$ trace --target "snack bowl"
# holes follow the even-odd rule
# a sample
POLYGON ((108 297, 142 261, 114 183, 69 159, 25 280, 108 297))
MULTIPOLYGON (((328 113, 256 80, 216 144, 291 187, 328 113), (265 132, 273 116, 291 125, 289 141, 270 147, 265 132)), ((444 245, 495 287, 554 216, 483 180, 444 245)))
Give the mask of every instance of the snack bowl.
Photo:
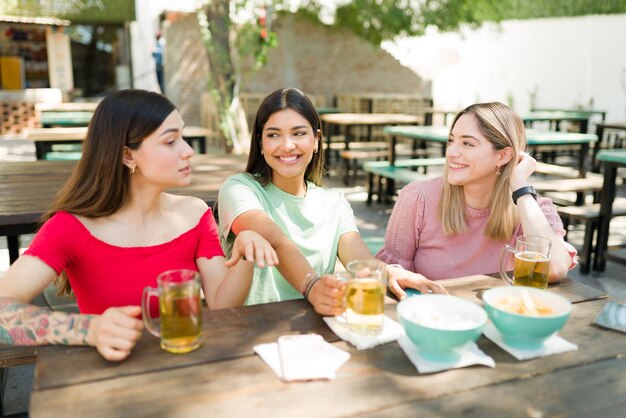
POLYGON ((572 305, 567 299, 550 291, 522 286, 504 286, 486 290, 482 296, 485 308, 492 322, 502 336, 505 343, 515 348, 526 349, 537 349, 542 347, 545 340, 558 332, 566 323, 571 313, 572 305))
POLYGON ((400 302, 397 307, 397 316, 410 340, 417 346, 420 355, 426 359, 434 361, 452 361, 459 358, 458 349, 470 342, 478 339, 487 320, 487 314, 483 308, 476 304, 456 296, 436 294, 423 294, 408 298, 400 302))

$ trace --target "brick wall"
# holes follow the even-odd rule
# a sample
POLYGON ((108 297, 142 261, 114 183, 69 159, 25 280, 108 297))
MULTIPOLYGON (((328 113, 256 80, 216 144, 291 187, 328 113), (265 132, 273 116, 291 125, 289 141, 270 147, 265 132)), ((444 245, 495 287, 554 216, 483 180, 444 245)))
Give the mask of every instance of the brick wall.
POLYGON ((180 110, 187 126, 201 126, 201 107, 202 94, 208 91, 207 85, 208 79, 208 58, 202 40, 199 26, 195 13, 182 16, 171 23, 164 33, 165 37, 164 58, 165 94, 180 110))
MULTIPOLYGON (((332 105, 334 97, 339 94, 390 93, 423 95, 430 96, 430 85, 386 52, 353 35, 349 31, 317 24, 290 15, 281 17, 275 23, 275 29, 278 34, 278 46, 270 51, 267 64, 260 71, 244 73, 241 92, 266 94, 281 87, 296 87, 308 94, 325 97, 327 106, 332 105)), ((165 32, 166 41, 165 56, 166 94, 180 109, 187 125, 198 125, 207 118, 201 116, 202 93, 207 91, 208 70, 206 54, 204 50, 196 17, 193 13, 172 22, 165 32)))
POLYGON ((337 94, 356 93, 393 93, 430 95, 427 85, 414 72, 403 66, 393 57, 385 51, 368 43, 345 30, 319 25, 290 15, 282 17, 276 22, 275 30, 278 34, 278 47, 270 51, 268 62, 261 70, 246 78, 243 91, 268 93, 278 88, 289 86, 297 87, 307 93, 326 95, 328 105, 332 105, 332 100, 337 94))

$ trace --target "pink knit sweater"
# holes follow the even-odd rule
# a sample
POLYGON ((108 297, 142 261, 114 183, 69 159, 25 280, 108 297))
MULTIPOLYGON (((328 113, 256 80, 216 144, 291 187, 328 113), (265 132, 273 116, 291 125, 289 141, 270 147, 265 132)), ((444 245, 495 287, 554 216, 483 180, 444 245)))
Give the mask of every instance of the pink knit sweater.
MULTIPOLYGON (((501 249, 506 244, 513 246, 516 237, 523 234, 521 224, 517 227, 509 241, 495 241, 485 237, 484 232, 491 209, 476 210, 466 205, 466 221, 468 228, 466 232, 449 236, 444 235, 441 224, 437 218, 436 210, 442 191, 442 177, 424 182, 414 182, 403 188, 394 207, 387 227, 384 247, 376 254, 377 258, 388 264, 400 264, 406 269, 419 273, 432 280, 498 272, 501 249)), ((557 235, 563 237, 565 232, 556 210, 550 199, 539 197, 538 202, 549 223, 557 235)), ((576 251, 570 244, 565 243, 575 261, 576 251)), ((572 267, 577 264, 573 260, 572 267)))

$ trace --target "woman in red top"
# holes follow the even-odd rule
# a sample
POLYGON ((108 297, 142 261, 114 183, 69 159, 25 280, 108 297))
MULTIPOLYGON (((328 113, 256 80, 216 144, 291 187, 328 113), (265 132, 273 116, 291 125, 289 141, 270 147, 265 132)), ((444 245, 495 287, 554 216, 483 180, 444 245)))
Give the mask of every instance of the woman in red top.
POLYGON ((276 254, 266 241, 255 232, 246 231, 238 236, 232 257, 225 262, 211 209, 200 199, 163 193, 166 188, 187 186, 190 182, 190 160, 195 151, 182 139, 183 120, 174 105, 161 94, 138 90, 126 90, 110 95, 101 102, 93 115, 83 147, 83 157, 44 217, 45 222, 28 249, 0 280, 0 343, 27 345, 46 344, 93 345, 107 360, 121 360, 127 357, 141 333, 140 303, 143 287, 156 285, 156 276, 165 270, 186 268, 199 271, 207 304, 211 309, 242 305, 251 285, 253 262, 239 261, 243 256, 261 266, 278 264, 276 254), (81 314, 54 312, 27 303, 42 292, 56 277, 61 293, 74 291, 81 314))

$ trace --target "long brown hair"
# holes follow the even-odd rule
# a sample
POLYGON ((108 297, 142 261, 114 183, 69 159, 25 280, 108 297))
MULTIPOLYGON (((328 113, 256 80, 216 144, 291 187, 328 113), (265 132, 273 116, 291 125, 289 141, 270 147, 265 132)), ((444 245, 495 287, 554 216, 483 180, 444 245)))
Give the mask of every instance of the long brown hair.
POLYGON ((305 172, 305 179, 321 187, 324 170, 324 163, 323 140, 321 122, 315 107, 309 98, 299 90, 294 88, 285 88, 274 91, 265 98, 259 107, 255 119, 253 128, 249 155, 245 172, 249 173, 264 186, 271 181, 272 171, 262 155, 262 131, 269 118, 278 111, 289 109, 294 110, 307 120, 311 126, 314 134, 319 138, 318 152, 314 154, 305 172))
MULTIPOLYGON (((123 156, 125 147, 135 150, 139 148, 143 140, 155 131, 176 108, 167 98, 157 93, 142 90, 130 89, 113 93, 102 100, 97 107, 90 121, 86 137, 82 146, 82 156, 67 182, 57 194, 49 208, 42 218, 43 223, 59 211, 66 211, 73 214, 93 218, 107 216, 116 213, 127 199, 131 173, 123 163, 123 156)), ((71 290, 67 277, 64 272, 58 279, 59 294, 69 294, 71 290)))
MULTIPOLYGON (((499 241, 508 240, 519 223, 519 216, 516 208, 511 199, 509 187, 509 177, 518 160, 520 153, 525 150, 527 144, 524 125, 520 117, 510 107, 498 102, 473 104, 460 112, 455 116, 450 129, 450 133, 461 115, 469 114, 474 116, 480 131, 486 139, 490 141, 496 150, 501 150, 507 147, 511 147, 513 151, 513 156, 509 162, 500 167, 501 175, 497 177, 490 205, 491 212, 485 230, 485 234, 488 238, 499 241)), ((465 206, 463 190, 463 186, 452 185, 447 181, 448 169, 446 164, 444 171, 443 192, 438 207, 437 213, 445 234, 449 235, 466 231, 467 227, 465 220, 465 206)))

